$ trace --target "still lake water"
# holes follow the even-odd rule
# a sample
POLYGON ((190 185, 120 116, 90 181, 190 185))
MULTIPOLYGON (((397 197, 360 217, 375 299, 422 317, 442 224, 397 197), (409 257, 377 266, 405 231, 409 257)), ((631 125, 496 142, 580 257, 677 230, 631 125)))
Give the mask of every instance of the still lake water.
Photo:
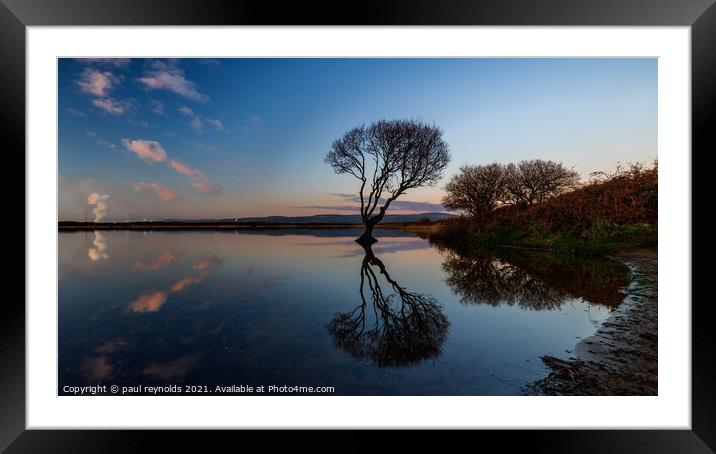
POLYGON ((216 385, 269 385, 332 386, 338 395, 520 395, 522 386, 549 373, 539 357, 546 354, 565 358, 580 339, 591 335, 623 298, 619 290, 629 282, 626 267, 610 260, 565 261, 551 255, 466 256, 437 247, 409 232, 376 230, 379 241, 368 252, 354 242, 359 230, 307 230, 141 232, 137 231, 60 232, 59 237, 59 395, 65 385, 111 384, 124 385, 207 385, 212 392, 216 385))

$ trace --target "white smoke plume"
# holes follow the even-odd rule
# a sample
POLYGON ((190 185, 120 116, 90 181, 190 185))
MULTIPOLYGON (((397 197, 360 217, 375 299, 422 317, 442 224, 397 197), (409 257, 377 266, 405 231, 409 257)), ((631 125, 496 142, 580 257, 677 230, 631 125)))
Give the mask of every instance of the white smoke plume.
POLYGON ((94 206, 93 213, 95 217, 93 222, 98 222, 106 215, 107 209, 107 201, 109 198, 109 194, 103 194, 93 193, 88 196, 87 200, 89 205, 94 206))

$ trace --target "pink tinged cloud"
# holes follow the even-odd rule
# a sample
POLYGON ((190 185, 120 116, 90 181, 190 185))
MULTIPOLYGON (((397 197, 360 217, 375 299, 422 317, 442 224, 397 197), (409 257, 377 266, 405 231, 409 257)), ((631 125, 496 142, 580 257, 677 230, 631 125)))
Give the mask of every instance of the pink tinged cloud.
POLYGON ((165 186, 158 183, 148 182, 134 182, 132 185, 134 191, 139 192, 144 190, 148 190, 153 192, 157 197, 166 202, 170 202, 175 199, 175 194, 171 190, 165 186))
POLYGON ((165 66, 165 68, 160 70, 150 71, 137 80, 148 90, 166 90, 194 101, 204 102, 208 100, 208 96, 199 92, 194 83, 186 78, 183 71, 179 69, 165 66))
MULTIPOLYGON (((132 140, 124 138, 121 143, 129 150, 134 153, 143 160, 150 162, 164 162, 167 158, 167 153, 158 142, 138 139, 132 140)), ((190 167, 176 160, 170 160, 168 167, 185 176, 189 177, 192 186, 196 191, 206 194, 217 194, 221 191, 221 187, 210 183, 208 177, 199 170, 190 167)), ((160 188, 148 185, 155 185, 151 183, 138 182, 139 186, 135 186, 135 191, 139 191, 143 189, 151 189, 162 199, 168 201, 161 194, 168 196, 168 192, 160 191, 160 188)))
POLYGON ((122 139, 122 144, 130 151, 136 154, 140 158, 146 161, 162 162, 167 159, 167 153, 161 146, 159 142, 139 139, 134 140, 126 139, 122 139))
POLYGON ((215 185, 210 183, 206 180, 194 180, 191 184, 193 188, 197 191, 201 193, 214 195, 221 192, 221 186, 215 185))
POLYGON ((86 68, 81 75, 80 79, 76 81, 78 88, 84 93, 100 97, 104 97, 108 95, 115 83, 118 83, 118 78, 108 71, 102 72, 92 68, 86 68))
POLYGON ((183 175, 188 176, 194 176, 202 174, 199 170, 191 168, 180 162, 175 160, 171 160, 168 166, 172 169, 183 175))
POLYGON ((110 98, 96 98, 91 101, 94 106, 102 110, 111 115, 120 115, 126 112, 128 108, 127 104, 119 102, 110 98))
POLYGON ((143 294, 137 299, 129 304, 128 310, 132 312, 157 312, 166 301, 168 296, 167 292, 163 291, 158 291, 156 292, 143 294))
POLYGON ((185 176, 189 177, 192 187, 198 192, 206 194, 216 194, 221 191, 221 187, 210 183, 208 177, 198 169, 192 168, 176 160, 171 160, 168 167, 185 176))

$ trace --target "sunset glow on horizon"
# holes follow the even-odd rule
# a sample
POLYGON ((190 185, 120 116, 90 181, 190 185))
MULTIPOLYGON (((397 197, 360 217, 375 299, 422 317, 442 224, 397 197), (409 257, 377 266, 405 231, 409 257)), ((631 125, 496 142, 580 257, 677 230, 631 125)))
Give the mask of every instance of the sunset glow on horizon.
MULTIPOLYGON (((446 211, 440 204, 447 181, 462 165, 516 162, 536 158, 561 162, 587 179, 593 171, 613 171, 619 163, 648 162, 657 158, 657 60, 641 58, 509 59, 409 59, 398 58, 314 59, 58 59, 59 220, 95 220, 100 221, 226 218, 262 216, 302 216, 318 214, 359 214, 358 185, 354 178, 337 174, 323 161, 333 141, 355 126, 383 119, 413 118, 440 126, 453 158, 437 186, 411 190, 391 205, 390 214, 446 211)), ((152 311, 163 303, 162 295, 154 294, 138 300, 137 307, 152 311)), ((100 260, 102 242, 94 254, 100 260)))

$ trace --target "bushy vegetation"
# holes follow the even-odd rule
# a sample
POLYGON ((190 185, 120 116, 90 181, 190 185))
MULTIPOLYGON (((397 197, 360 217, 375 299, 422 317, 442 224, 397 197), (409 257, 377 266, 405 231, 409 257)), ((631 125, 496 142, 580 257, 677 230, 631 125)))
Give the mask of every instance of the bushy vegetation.
POLYGON ((431 239, 462 246, 486 249, 507 246, 547 249, 570 254, 582 254, 601 253, 634 247, 657 246, 658 165, 655 161, 650 167, 635 164, 625 169, 617 168, 614 173, 608 174, 602 172, 591 175, 590 181, 579 185, 573 190, 552 195, 530 205, 504 204, 484 216, 464 216, 439 223, 441 227, 431 234, 431 239))

